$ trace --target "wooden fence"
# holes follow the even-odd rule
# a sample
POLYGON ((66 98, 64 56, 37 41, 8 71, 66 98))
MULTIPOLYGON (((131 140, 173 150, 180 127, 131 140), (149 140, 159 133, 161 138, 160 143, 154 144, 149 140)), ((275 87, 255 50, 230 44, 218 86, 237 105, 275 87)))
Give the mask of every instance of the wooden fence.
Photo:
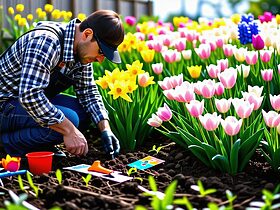
POLYGON ((95 11, 99 9, 110 9, 115 11, 120 14, 124 17, 130 15, 139 18, 144 15, 153 16, 153 0, 0 0, 0 53, 5 49, 7 44, 2 42, 5 40, 9 41, 11 39, 3 34, 3 28, 9 29, 10 25, 8 23, 6 18, 8 14, 8 8, 11 7, 15 8, 16 4, 22 4, 26 7, 22 13, 21 12, 22 16, 27 16, 27 14, 33 14, 36 18, 36 8, 44 8, 44 5, 48 3, 53 5, 55 9, 63 10, 67 11, 71 11, 73 15, 72 17, 76 17, 80 13, 84 13, 88 15, 95 11))

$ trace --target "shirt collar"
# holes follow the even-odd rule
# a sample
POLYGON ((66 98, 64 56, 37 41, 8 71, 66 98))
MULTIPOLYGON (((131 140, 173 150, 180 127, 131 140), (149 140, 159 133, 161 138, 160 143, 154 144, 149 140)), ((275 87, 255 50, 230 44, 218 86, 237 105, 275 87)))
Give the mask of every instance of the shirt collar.
POLYGON ((78 18, 71 20, 66 26, 65 30, 64 41, 64 52, 63 60, 66 62, 75 62, 74 51, 74 46, 75 28, 75 24, 81 22, 78 18))

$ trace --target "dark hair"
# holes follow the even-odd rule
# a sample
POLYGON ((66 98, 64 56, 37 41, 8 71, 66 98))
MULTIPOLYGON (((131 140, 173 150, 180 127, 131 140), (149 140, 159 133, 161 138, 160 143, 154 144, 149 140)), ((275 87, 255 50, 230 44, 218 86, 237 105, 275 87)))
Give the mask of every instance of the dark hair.
POLYGON ((123 43, 124 35, 124 30, 122 22, 120 16, 115 12, 111 10, 99 10, 94 12, 90 15, 83 21, 80 23, 79 27, 80 31, 84 31, 87 28, 91 28, 99 39, 114 48, 117 48, 119 44, 123 43))

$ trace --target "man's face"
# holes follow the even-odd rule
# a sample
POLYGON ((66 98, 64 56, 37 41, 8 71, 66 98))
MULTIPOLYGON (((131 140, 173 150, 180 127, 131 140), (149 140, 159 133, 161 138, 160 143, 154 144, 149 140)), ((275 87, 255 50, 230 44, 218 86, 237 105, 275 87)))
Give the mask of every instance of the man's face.
POLYGON ((86 29, 83 33, 82 37, 80 41, 77 46, 77 50, 76 52, 80 62, 83 64, 89 64, 87 63, 97 62, 102 63, 105 57, 100 48, 97 41, 92 41, 93 35, 92 30, 90 29, 86 29), (89 31, 86 30, 91 30, 89 31))

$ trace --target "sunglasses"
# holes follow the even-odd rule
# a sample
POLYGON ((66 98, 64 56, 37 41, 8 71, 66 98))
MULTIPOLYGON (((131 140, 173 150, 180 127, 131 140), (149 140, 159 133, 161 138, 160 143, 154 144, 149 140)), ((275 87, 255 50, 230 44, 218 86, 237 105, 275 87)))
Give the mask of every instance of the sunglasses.
POLYGON ((102 51, 100 42, 96 34, 94 34, 94 37, 97 43, 99 48, 98 53, 99 55, 104 56, 105 56, 104 52, 102 51))
POLYGON ((94 35, 93 35, 97 43, 99 48, 98 53, 99 55, 104 56, 105 56, 104 52, 102 51, 100 41, 97 35, 96 34, 94 29, 92 28, 94 27, 91 27, 89 23, 86 21, 87 27, 90 28, 94 31, 94 35))

